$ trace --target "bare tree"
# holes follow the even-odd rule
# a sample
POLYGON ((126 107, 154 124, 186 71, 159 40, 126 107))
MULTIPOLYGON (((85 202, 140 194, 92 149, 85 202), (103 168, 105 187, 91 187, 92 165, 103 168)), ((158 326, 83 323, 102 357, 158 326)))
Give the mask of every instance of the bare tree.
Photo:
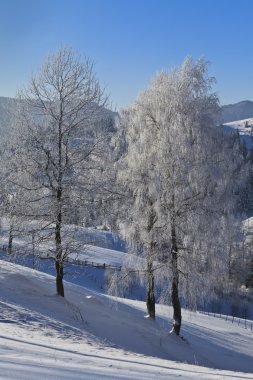
POLYGON ((59 295, 64 296, 63 275, 64 258, 75 248, 69 242, 64 240, 63 231, 63 224, 79 213, 83 217, 90 212, 91 198, 95 196, 98 187, 105 150, 108 142, 107 123, 107 116, 105 110, 106 98, 93 72, 93 64, 88 58, 82 61, 76 52, 69 48, 62 48, 54 55, 50 55, 42 67, 38 75, 33 75, 28 88, 21 92, 18 113, 16 139, 12 145, 12 168, 9 180, 14 185, 23 189, 26 199, 26 217, 41 220, 47 227, 51 226, 55 243, 54 255, 56 274, 56 288, 59 295))

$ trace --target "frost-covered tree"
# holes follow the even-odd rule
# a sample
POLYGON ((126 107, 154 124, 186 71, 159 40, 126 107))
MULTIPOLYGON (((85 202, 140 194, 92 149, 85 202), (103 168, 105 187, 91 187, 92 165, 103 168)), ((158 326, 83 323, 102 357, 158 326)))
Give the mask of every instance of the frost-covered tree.
POLYGON ((99 188, 105 151, 108 144, 108 123, 103 121, 109 116, 105 114, 105 107, 106 98, 94 74, 92 62, 88 59, 81 60, 76 52, 68 48, 62 48, 54 55, 50 55, 42 67, 38 75, 33 75, 28 87, 20 93, 19 111, 17 117, 17 126, 16 136, 11 148, 12 156, 9 180, 12 184, 23 189, 26 195, 26 216, 43 222, 44 227, 51 228, 54 239, 54 256, 56 272, 56 288, 59 295, 64 296, 63 277, 64 258, 75 249, 73 238, 65 238, 63 231, 63 224, 77 218, 89 217, 91 206, 95 205, 99 188))
MULTIPOLYGON (((171 301, 174 312, 173 329, 178 336, 181 326, 181 303, 184 298, 188 304, 195 306, 197 299, 217 287, 227 273, 228 246, 225 244, 226 220, 232 209, 234 196, 232 182, 236 183, 235 173, 238 166, 237 153, 232 151, 226 137, 217 125, 219 106, 218 97, 210 91, 213 79, 208 76, 206 61, 201 59, 195 63, 188 57, 181 67, 169 73, 161 71, 153 80, 149 88, 140 95, 136 102, 121 114, 119 128, 126 141, 126 152, 119 161, 118 181, 129 191, 131 197, 126 218, 120 222, 132 246, 146 257, 147 293, 154 303, 154 283, 155 277, 162 288, 161 297, 163 301, 171 301)), ((150 301, 147 297, 148 312, 150 301)))
POLYGON ((2 229, 1 233, 6 234, 8 231, 8 240, 4 245, 8 254, 14 258, 13 243, 13 239, 18 236, 22 235, 23 231, 23 222, 22 218, 23 214, 24 198, 24 193, 22 189, 18 188, 7 180, 10 172, 10 163, 8 151, 9 150, 5 148, 9 145, 7 140, 3 138, 3 152, 1 152, 1 161, 2 163, 0 173, 1 186, 0 201, 0 210, 2 229))
MULTIPOLYGON (((127 239, 129 250, 142 257, 145 256, 145 266, 143 260, 136 261, 133 263, 127 263, 134 271, 130 270, 130 273, 138 272, 140 275, 145 274, 146 286, 146 301, 148 314, 153 320, 155 317, 155 296, 154 273, 153 263, 157 246, 157 229, 156 231, 157 218, 155 206, 156 198, 156 174, 152 165, 151 160, 155 161, 155 155, 152 160, 150 155, 155 154, 155 150, 148 148, 150 142, 144 139, 149 136, 142 132, 143 125, 139 108, 140 104, 136 104, 121 112, 118 124, 118 142, 117 146, 119 155, 117 165, 117 182, 121 196, 119 204, 118 217, 120 226, 125 238, 127 239)), ((129 280, 127 271, 123 276, 129 280)))

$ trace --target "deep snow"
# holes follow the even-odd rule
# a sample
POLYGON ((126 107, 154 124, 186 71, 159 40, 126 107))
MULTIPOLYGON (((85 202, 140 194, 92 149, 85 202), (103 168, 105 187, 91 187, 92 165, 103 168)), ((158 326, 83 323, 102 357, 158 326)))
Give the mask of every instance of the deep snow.
POLYGON ((55 281, 52 276, 0 260, 0 284, 1 288, 0 307, 0 323, 1 327, 0 340, 0 378, 7 379, 118 379, 173 379, 179 377, 183 379, 253 379, 253 334, 249 331, 227 322, 203 315, 186 311, 183 312, 183 340, 168 332, 171 322, 171 307, 157 305, 157 322, 145 318, 145 306, 143 302, 124 299, 114 299, 97 291, 65 282, 66 298, 55 296, 55 281))

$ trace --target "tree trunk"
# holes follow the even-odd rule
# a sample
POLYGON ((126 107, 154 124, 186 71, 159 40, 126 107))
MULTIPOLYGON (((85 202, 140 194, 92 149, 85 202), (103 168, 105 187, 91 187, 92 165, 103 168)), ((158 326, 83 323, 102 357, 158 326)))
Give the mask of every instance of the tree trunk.
POLYGON ((8 245, 8 254, 12 255, 10 254, 12 254, 12 250, 13 236, 13 226, 14 225, 10 224, 9 234, 8 245))
MULTIPOLYGON (((147 266, 146 270, 147 276, 147 290, 146 299, 147 311, 149 315, 150 318, 155 319, 155 302, 154 279, 153 262, 154 254, 154 250, 155 244, 152 238, 152 234, 151 234, 150 241, 147 248, 146 257, 147 266)), ((148 233, 151 233, 152 231, 157 220, 157 217, 155 212, 152 206, 153 206, 153 202, 150 198, 149 200, 150 206, 147 230, 148 233)))
POLYGON ((171 232, 172 244, 171 251, 171 255, 172 277, 172 283, 171 298, 173 309, 173 330, 171 331, 174 331, 176 335, 179 335, 180 333, 182 317, 181 314, 181 304, 180 304, 178 288, 179 282, 178 257, 178 250, 176 232, 175 225, 172 225, 171 232))
POLYGON ((35 269, 35 232, 33 229, 32 234, 32 251, 33 265, 33 269, 35 269))
POLYGON ((148 251, 147 264, 147 292, 146 299, 147 311, 150 317, 150 318, 155 319, 155 301, 154 282, 153 262, 153 249, 152 244, 151 242, 149 253, 148 251))
POLYGON ((57 203, 58 207, 56 223, 55 228, 55 235, 56 255, 55 259, 56 277, 56 286, 57 294, 63 297, 64 297, 63 275, 63 262, 62 258, 63 254, 62 249, 62 238, 61 234, 62 222, 61 201, 61 199, 62 193, 60 187, 57 192, 57 203))
POLYGON ((55 264, 56 272, 56 286, 57 294, 63 297, 64 297, 64 293, 63 278, 63 269, 62 262, 57 260, 56 260, 55 264))

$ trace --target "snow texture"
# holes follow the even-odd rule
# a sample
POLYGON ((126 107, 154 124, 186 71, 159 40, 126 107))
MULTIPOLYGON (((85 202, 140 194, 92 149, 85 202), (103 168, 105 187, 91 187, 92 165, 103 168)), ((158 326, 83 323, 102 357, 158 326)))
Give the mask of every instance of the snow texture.
POLYGON ((172 314, 171 308, 166 306, 157 306, 157 322, 144 318, 146 308, 143 302, 124 299, 113 299, 93 290, 72 284, 66 283, 66 299, 55 295, 55 281, 52 276, 0 260, 0 284, 1 288, 0 309, 1 313, 0 354, 1 378, 6 379, 81 379, 164 379, 172 378, 191 379, 197 378, 206 379, 253 379, 253 359, 252 344, 253 336, 251 332, 227 322, 196 313, 184 311, 183 340, 168 332, 167 326, 172 314))

